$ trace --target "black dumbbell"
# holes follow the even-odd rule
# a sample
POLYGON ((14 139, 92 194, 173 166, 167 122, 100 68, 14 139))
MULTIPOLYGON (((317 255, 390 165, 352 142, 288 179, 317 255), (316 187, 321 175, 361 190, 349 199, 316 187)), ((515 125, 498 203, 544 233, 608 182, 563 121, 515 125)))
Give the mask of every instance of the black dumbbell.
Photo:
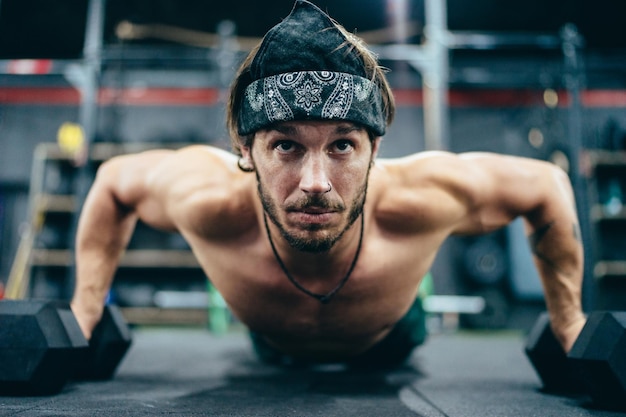
POLYGON ((60 391, 76 368, 76 357, 83 354, 88 345, 68 304, 61 302, 25 301, 1 300, 0 305, 0 393, 7 395, 47 395, 60 391))
POLYGON ((548 313, 542 313, 536 321, 529 334, 526 341, 525 352, 542 382, 544 391, 549 393, 574 394, 583 393, 583 386, 565 352, 553 333, 550 326, 550 321, 548 313))
POLYGON ((613 409, 626 409, 626 312, 616 312, 599 311, 590 314, 584 327, 570 352, 566 354, 551 331, 547 312, 541 315, 530 332, 526 343, 525 352, 542 381, 544 390, 553 393, 577 395, 588 394, 597 406, 613 409))
POLYGON ((584 327, 569 353, 568 358, 572 363, 584 384, 585 390, 597 404, 613 409, 626 410, 626 311, 620 312, 599 311, 590 314, 584 327))
POLYGON ((89 346, 82 362, 78 367, 72 379, 79 380, 104 380, 112 378, 119 364, 125 355, 132 341, 132 336, 129 328, 124 319, 120 310, 115 306, 111 305, 107 305, 104 310, 100 321, 95 328, 89 341, 89 346))
POLYGON ((59 392, 70 379, 100 379, 112 376, 131 342, 130 333, 119 312, 114 306, 107 306, 102 319, 94 331, 91 342, 86 341, 68 303, 63 301, 19 300, 0 300, 0 395, 50 395, 59 392))

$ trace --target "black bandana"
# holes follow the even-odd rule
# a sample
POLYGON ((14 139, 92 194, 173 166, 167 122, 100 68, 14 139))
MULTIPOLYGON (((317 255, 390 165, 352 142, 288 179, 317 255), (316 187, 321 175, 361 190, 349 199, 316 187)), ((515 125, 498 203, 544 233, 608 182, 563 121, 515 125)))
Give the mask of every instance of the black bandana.
POLYGON ((267 33, 258 52, 250 66, 250 82, 246 89, 238 122, 238 134, 245 136, 279 121, 300 120, 347 120, 366 126, 378 136, 384 135, 386 126, 380 90, 374 83, 367 79, 363 62, 347 42, 345 37, 326 14, 314 5, 304 0, 297 0, 291 14, 267 33))

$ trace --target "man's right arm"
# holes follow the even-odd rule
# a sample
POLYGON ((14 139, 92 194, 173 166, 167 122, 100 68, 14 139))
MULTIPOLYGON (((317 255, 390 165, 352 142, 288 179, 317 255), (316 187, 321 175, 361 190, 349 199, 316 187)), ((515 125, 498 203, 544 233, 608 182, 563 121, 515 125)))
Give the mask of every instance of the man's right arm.
POLYGON ((171 225, 166 216, 150 195, 147 179, 153 167, 170 155, 171 151, 153 151, 141 154, 120 156, 103 163, 88 194, 81 212, 76 237, 76 285, 72 304, 72 308, 85 335, 89 338, 93 329, 101 317, 105 300, 120 259, 132 235, 138 218, 138 207, 147 204, 153 206, 149 217, 166 228, 171 225))
POLYGON ((84 333, 88 338, 101 317, 105 300, 120 260, 131 237, 137 220, 157 229, 183 233, 188 239, 192 234, 202 239, 212 239, 233 232, 233 228, 241 223, 239 211, 232 209, 240 203, 237 184, 250 183, 250 177, 237 169, 237 158, 232 154, 211 146, 194 145, 176 151, 166 150, 155 150, 133 155, 123 155, 105 162, 100 168, 82 209, 76 237, 76 286, 72 303, 72 308, 84 333))

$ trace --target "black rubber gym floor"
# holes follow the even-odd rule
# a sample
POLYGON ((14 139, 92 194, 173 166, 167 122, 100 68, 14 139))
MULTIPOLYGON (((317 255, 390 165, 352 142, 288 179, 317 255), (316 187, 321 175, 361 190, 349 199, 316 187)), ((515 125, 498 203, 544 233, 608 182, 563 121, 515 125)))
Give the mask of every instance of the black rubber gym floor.
POLYGON ((548 395, 540 392, 538 379, 523 353, 523 335, 516 333, 461 333, 432 335, 425 345, 415 351, 409 367, 385 373, 354 373, 331 367, 316 369, 282 369, 260 364, 254 357, 246 333, 236 332, 217 337, 202 329, 153 329, 135 329, 133 345, 121 365, 115 379, 103 382, 69 383, 59 395, 44 397, 0 397, 0 416, 323 416, 426 416, 430 417, 453 416, 622 416, 626 414, 592 408, 587 399, 548 395))

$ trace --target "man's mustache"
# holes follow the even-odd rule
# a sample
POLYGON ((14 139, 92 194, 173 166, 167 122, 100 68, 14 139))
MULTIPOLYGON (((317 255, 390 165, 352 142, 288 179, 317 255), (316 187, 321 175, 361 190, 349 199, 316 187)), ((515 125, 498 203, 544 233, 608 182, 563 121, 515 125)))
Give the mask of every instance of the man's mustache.
POLYGON ((310 208, 322 209, 332 211, 341 211, 345 210, 345 206, 339 202, 334 202, 330 201, 325 197, 321 195, 308 195, 298 199, 294 202, 290 203, 286 206, 286 211, 301 211, 310 208))

